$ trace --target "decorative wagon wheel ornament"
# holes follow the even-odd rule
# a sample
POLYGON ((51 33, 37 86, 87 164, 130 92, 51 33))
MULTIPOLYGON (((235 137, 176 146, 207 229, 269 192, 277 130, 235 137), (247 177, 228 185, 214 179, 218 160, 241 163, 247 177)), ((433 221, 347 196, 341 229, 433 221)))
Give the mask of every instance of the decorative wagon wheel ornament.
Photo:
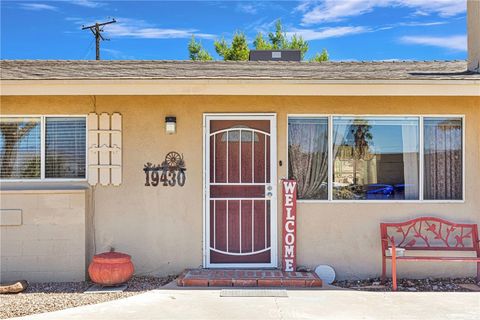
POLYGON ((144 165, 145 179, 145 186, 151 186, 155 187, 159 185, 166 186, 174 187, 176 185, 183 187, 186 181, 185 166, 185 162, 182 155, 177 152, 172 151, 172 152, 167 153, 164 160, 161 164, 156 166, 149 162, 144 165))
POLYGON ((167 165, 170 169, 179 167, 182 163, 183 165, 183 159, 181 155, 179 153, 172 151, 167 154, 165 158, 165 161, 167 165))

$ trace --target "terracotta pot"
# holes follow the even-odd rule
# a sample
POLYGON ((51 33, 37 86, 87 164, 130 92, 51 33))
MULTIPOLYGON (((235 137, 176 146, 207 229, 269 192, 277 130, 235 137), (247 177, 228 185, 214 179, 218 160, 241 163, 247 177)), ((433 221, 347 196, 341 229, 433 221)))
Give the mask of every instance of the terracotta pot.
POLYGON ((107 286, 120 284, 130 280, 134 272, 134 266, 131 261, 131 257, 130 255, 117 252, 106 252, 94 256, 92 261, 88 269, 89 275, 92 281, 95 283, 107 286))

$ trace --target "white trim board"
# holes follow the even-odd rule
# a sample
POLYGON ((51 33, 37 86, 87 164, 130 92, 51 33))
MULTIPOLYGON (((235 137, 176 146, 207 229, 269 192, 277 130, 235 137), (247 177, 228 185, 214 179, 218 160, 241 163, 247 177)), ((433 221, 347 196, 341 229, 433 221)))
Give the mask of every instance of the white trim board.
POLYGON ((277 173, 277 122, 275 113, 247 113, 243 114, 235 113, 230 114, 226 113, 204 113, 203 118, 203 267, 208 268, 276 268, 278 265, 278 240, 277 233, 278 229, 277 214, 277 192, 278 188, 277 173), (243 263, 239 264, 231 263, 210 263, 210 235, 209 231, 210 221, 210 204, 208 198, 209 192, 210 160, 210 156, 208 151, 210 138, 210 120, 251 120, 249 119, 262 120, 270 120, 270 183, 273 188, 273 195, 270 199, 271 212, 270 213, 270 231, 271 259, 271 263, 243 263))
POLYGON ((269 80, 200 79, 194 80, 172 80, 112 79, 107 80, 0 80, 0 96, 53 95, 218 95, 223 96, 228 95, 251 96, 257 95, 274 96, 480 96, 480 80, 359 80, 355 81, 347 80, 283 80, 279 79, 269 80))

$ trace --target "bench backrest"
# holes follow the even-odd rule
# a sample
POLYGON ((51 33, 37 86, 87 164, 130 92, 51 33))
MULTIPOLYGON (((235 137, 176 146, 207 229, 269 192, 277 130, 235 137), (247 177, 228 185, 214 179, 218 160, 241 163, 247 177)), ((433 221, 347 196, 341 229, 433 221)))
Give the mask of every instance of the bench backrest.
POLYGON ((461 224, 455 223, 434 217, 422 217, 399 223, 381 223, 381 236, 383 253, 388 248, 391 240, 394 239, 396 248, 403 248, 409 250, 441 250, 464 251, 476 251, 479 256, 480 252, 478 233, 478 229, 476 224, 461 224))

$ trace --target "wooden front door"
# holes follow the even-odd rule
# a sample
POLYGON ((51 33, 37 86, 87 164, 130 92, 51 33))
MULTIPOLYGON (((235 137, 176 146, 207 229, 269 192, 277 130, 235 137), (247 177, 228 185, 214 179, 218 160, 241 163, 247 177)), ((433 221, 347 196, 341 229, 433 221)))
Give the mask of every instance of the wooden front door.
POLYGON ((205 115, 205 258, 204 263, 205 267, 276 267, 277 262, 276 211, 276 156, 275 115, 205 115))

